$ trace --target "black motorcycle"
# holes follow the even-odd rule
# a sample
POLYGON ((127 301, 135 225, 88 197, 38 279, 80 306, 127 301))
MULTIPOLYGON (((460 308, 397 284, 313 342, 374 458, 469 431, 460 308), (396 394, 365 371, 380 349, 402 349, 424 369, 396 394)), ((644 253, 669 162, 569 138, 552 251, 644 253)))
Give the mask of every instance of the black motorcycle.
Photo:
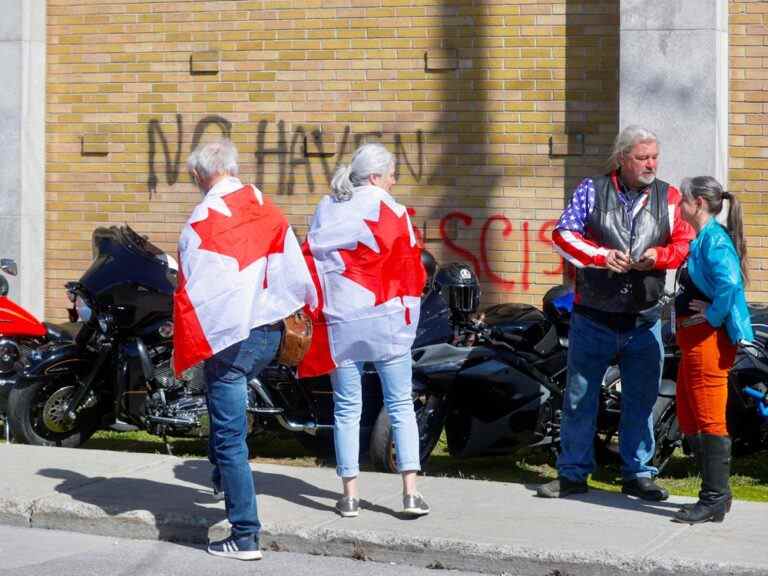
MULTIPOLYGON (((127 226, 97 229, 93 235, 94 261, 78 282, 68 283, 67 292, 74 305, 70 315, 84 323, 74 342, 52 342, 33 351, 8 399, 11 425, 18 440, 32 444, 77 447, 101 427, 134 427, 162 437, 202 437, 208 434, 208 418, 205 400, 205 383, 199 366, 175 377, 172 368, 172 300, 176 282, 176 271, 167 255, 127 226)), ((274 363, 248 383, 248 411, 252 433, 271 428, 299 432, 300 441, 322 455, 332 452, 333 403, 329 376, 297 380, 293 369, 274 363)), ((415 345, 421 346, 450 337, 449 310, 439 295, 426 291, 415 345)), ((363 379, 364 408, 361 423, 361 448, 366 449, 370 432, 381 411, 382 399, 378 377, 372 367, 367 367, 363 379)))
MULTIPOLYGON (((566 380, 568 333, 573 294, 564 286, 553 287, 544 297, 542 310, 523 304, 502 304, 490 307, 478 316, 479 288, 476 277, 467 265, 451 264, 437 272, 433 291, 448 303, 451 336, 413 348, 414 368, 413 384, 423 463, 445 428, 449 454, 459 457, 516 452, 521 449, 542 448, 557 453, 559 446, 561 409, 566 380)), ((621 406, 621 387, 617 368, 608 370, 601 389, 596 438, 596 457, 605 459, 615 456, 621 406)), ((680 441, 674 410, 674 381, 665 378, 654 411, 654 431, 657 447, 652 464, 663 467, 680 441)), ((376 423, 371 439, 371 459, 381 468, 394 471, 394 448, 386 414, 382 413, 376 423)))

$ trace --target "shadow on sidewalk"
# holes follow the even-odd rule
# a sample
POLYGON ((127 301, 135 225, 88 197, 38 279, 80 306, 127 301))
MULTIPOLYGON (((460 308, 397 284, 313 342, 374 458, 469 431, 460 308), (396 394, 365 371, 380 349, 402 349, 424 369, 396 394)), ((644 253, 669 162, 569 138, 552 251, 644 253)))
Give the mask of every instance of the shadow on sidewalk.
POLYGON ((190 544, 203 544, 208 542, 207 529, 224 518, 223 510, 212 506, 216 502, 211 493, 192 487, 142 478, 89 476, 68 469, 46 468, 38 471, 40 476, 63 480, 55 488, 56 492, 67 495, 77 501, 100 508, 106 514, 112 517, 131 512, 146 511, 153 515, 158 539, 190 544))
MULTIPOLYGON (((589 492, 583 494, 569 495, 566 500, 583 502, 588 504, 606 507, 618 510, 647 513, 667 517, 671 519, 680 508, 680 504, 667 501, 648 501, 622 494, 590 487, 589 492)), ((533 492, 532 496, 538 500, 546 501, 546 498, 537 498, 536 493, 537 484, 525 484, 525 488, 533 492)))
MULTIPOLYGON (((257 470, 253 473, 255 489, 257 494, 282 499, 293 504, 316 510, 329 512, 335 516, 335 503, 342 495, 341 491, 329 490, 316 486, 298 478, 282 474, 271 473, 257 470), (328 500, 328 505, 317 500, 328 500)), ((186 460, 174 467, 174 473, 178 479, 187 482, 199 484, 205 493, 210 494, 211 488, 211 466, 206 460, 186 460)), ((400 518, 400 514, 392 510, 362 499, 360 508, 400 518)))

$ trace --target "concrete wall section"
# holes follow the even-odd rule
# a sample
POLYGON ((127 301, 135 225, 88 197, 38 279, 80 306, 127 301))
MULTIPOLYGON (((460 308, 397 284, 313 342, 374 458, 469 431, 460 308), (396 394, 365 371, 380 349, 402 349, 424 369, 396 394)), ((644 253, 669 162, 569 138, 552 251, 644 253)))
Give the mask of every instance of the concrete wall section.
POLYGON ((21 78, 21 106, 22 116, 20 145, 21 151, 21 181, 20 268, 21 272, 19 301, 21 305, 39 317, 43 317, 44 309, 45 258, 45 103, 46 57, 46 0, 19 0, 23 5, 22 21, 23 37, 21 48, 22 73, 21 78))
POLYGON ((620 55, 620 126, 638 123, 657 131, 662 144, 660 176, 677 186, 683 177, 706 174, 714 176, 727 186, 728 162, 728 2, 723 0, 621 0, 620 55))
MULTIPOLYGON (((20 141, 21 125, 21 111, 20 107, 21 91, 21 19, 22 1, 7 2, 3 9, 4 17, 0 19, 0 62, 4 63, 4 81, 0 86, 0 226, 0 257, 19 259, 20 238, 19 201, 21 181, 20 167, 21 159, 20 141)), ((8 277, 11 288, 11 297, 18 298, 18 279, 8 277)))
POLYGON ((44 272, 44 164, 45 40, 45 0, 7 0, 3 5, 3 17, 0 21, 0 62, 3 62, 4 76, 0 89, 0 204, 0 257, 14 258, 18 262, 20 274, 18 278, 8 278, 11 286, 10 297, 37 315, 43 314, 44 272))

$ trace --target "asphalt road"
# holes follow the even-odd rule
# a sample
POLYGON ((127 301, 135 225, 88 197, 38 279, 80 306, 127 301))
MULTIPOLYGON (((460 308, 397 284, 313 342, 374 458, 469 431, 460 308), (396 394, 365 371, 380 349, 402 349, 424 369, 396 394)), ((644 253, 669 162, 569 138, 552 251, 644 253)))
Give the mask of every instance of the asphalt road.
POLYGON ((479 576, 474 573, 418 568, 408 566, 338 558, 266 551, 262 561, 248 562, 218 558, 208 555, 203 548, 165 542, 123 539, 52 530, 0 526, 0 574, 11 576, 186 576, 236 576, 240 574, 271 576, 313 575, 318 576, 438 576, 442 573, 451 576, 479 576))

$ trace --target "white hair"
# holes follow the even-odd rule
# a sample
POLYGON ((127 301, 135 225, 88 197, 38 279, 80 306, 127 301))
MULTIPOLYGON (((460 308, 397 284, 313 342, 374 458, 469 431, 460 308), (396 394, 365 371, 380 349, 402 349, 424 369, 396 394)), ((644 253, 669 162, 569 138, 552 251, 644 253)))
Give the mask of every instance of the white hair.
POLYGON ((189 156, 187 160, 187 167, 190 172, 194 170, 201 178, 206 179, 217 174, 227 174, 236 177, 239 171, 238 162, 238 151, 234 144, 228 138, 223 138, 215 141, 199 145, 189 156))
POLYGON ((395 159, 391 152, 382 144, 370 143, 361 146, 356 150, 349 165, 343 165, 338 168, 331 182, 331 194, 335 201, 345 201, 351 199, 355 188, 366 184, 370 175, 384 176, 395 166, 395 159))
POLYGON ((608 159, 608 163, 611 170, 614 170, 620 167, 619 157, 627 153, 639 143, 644 142, 659 142, 655 133, 648 129, 639 125, 629 125, 622 130, 616 137, 614 142, 612 151, 608 159))

